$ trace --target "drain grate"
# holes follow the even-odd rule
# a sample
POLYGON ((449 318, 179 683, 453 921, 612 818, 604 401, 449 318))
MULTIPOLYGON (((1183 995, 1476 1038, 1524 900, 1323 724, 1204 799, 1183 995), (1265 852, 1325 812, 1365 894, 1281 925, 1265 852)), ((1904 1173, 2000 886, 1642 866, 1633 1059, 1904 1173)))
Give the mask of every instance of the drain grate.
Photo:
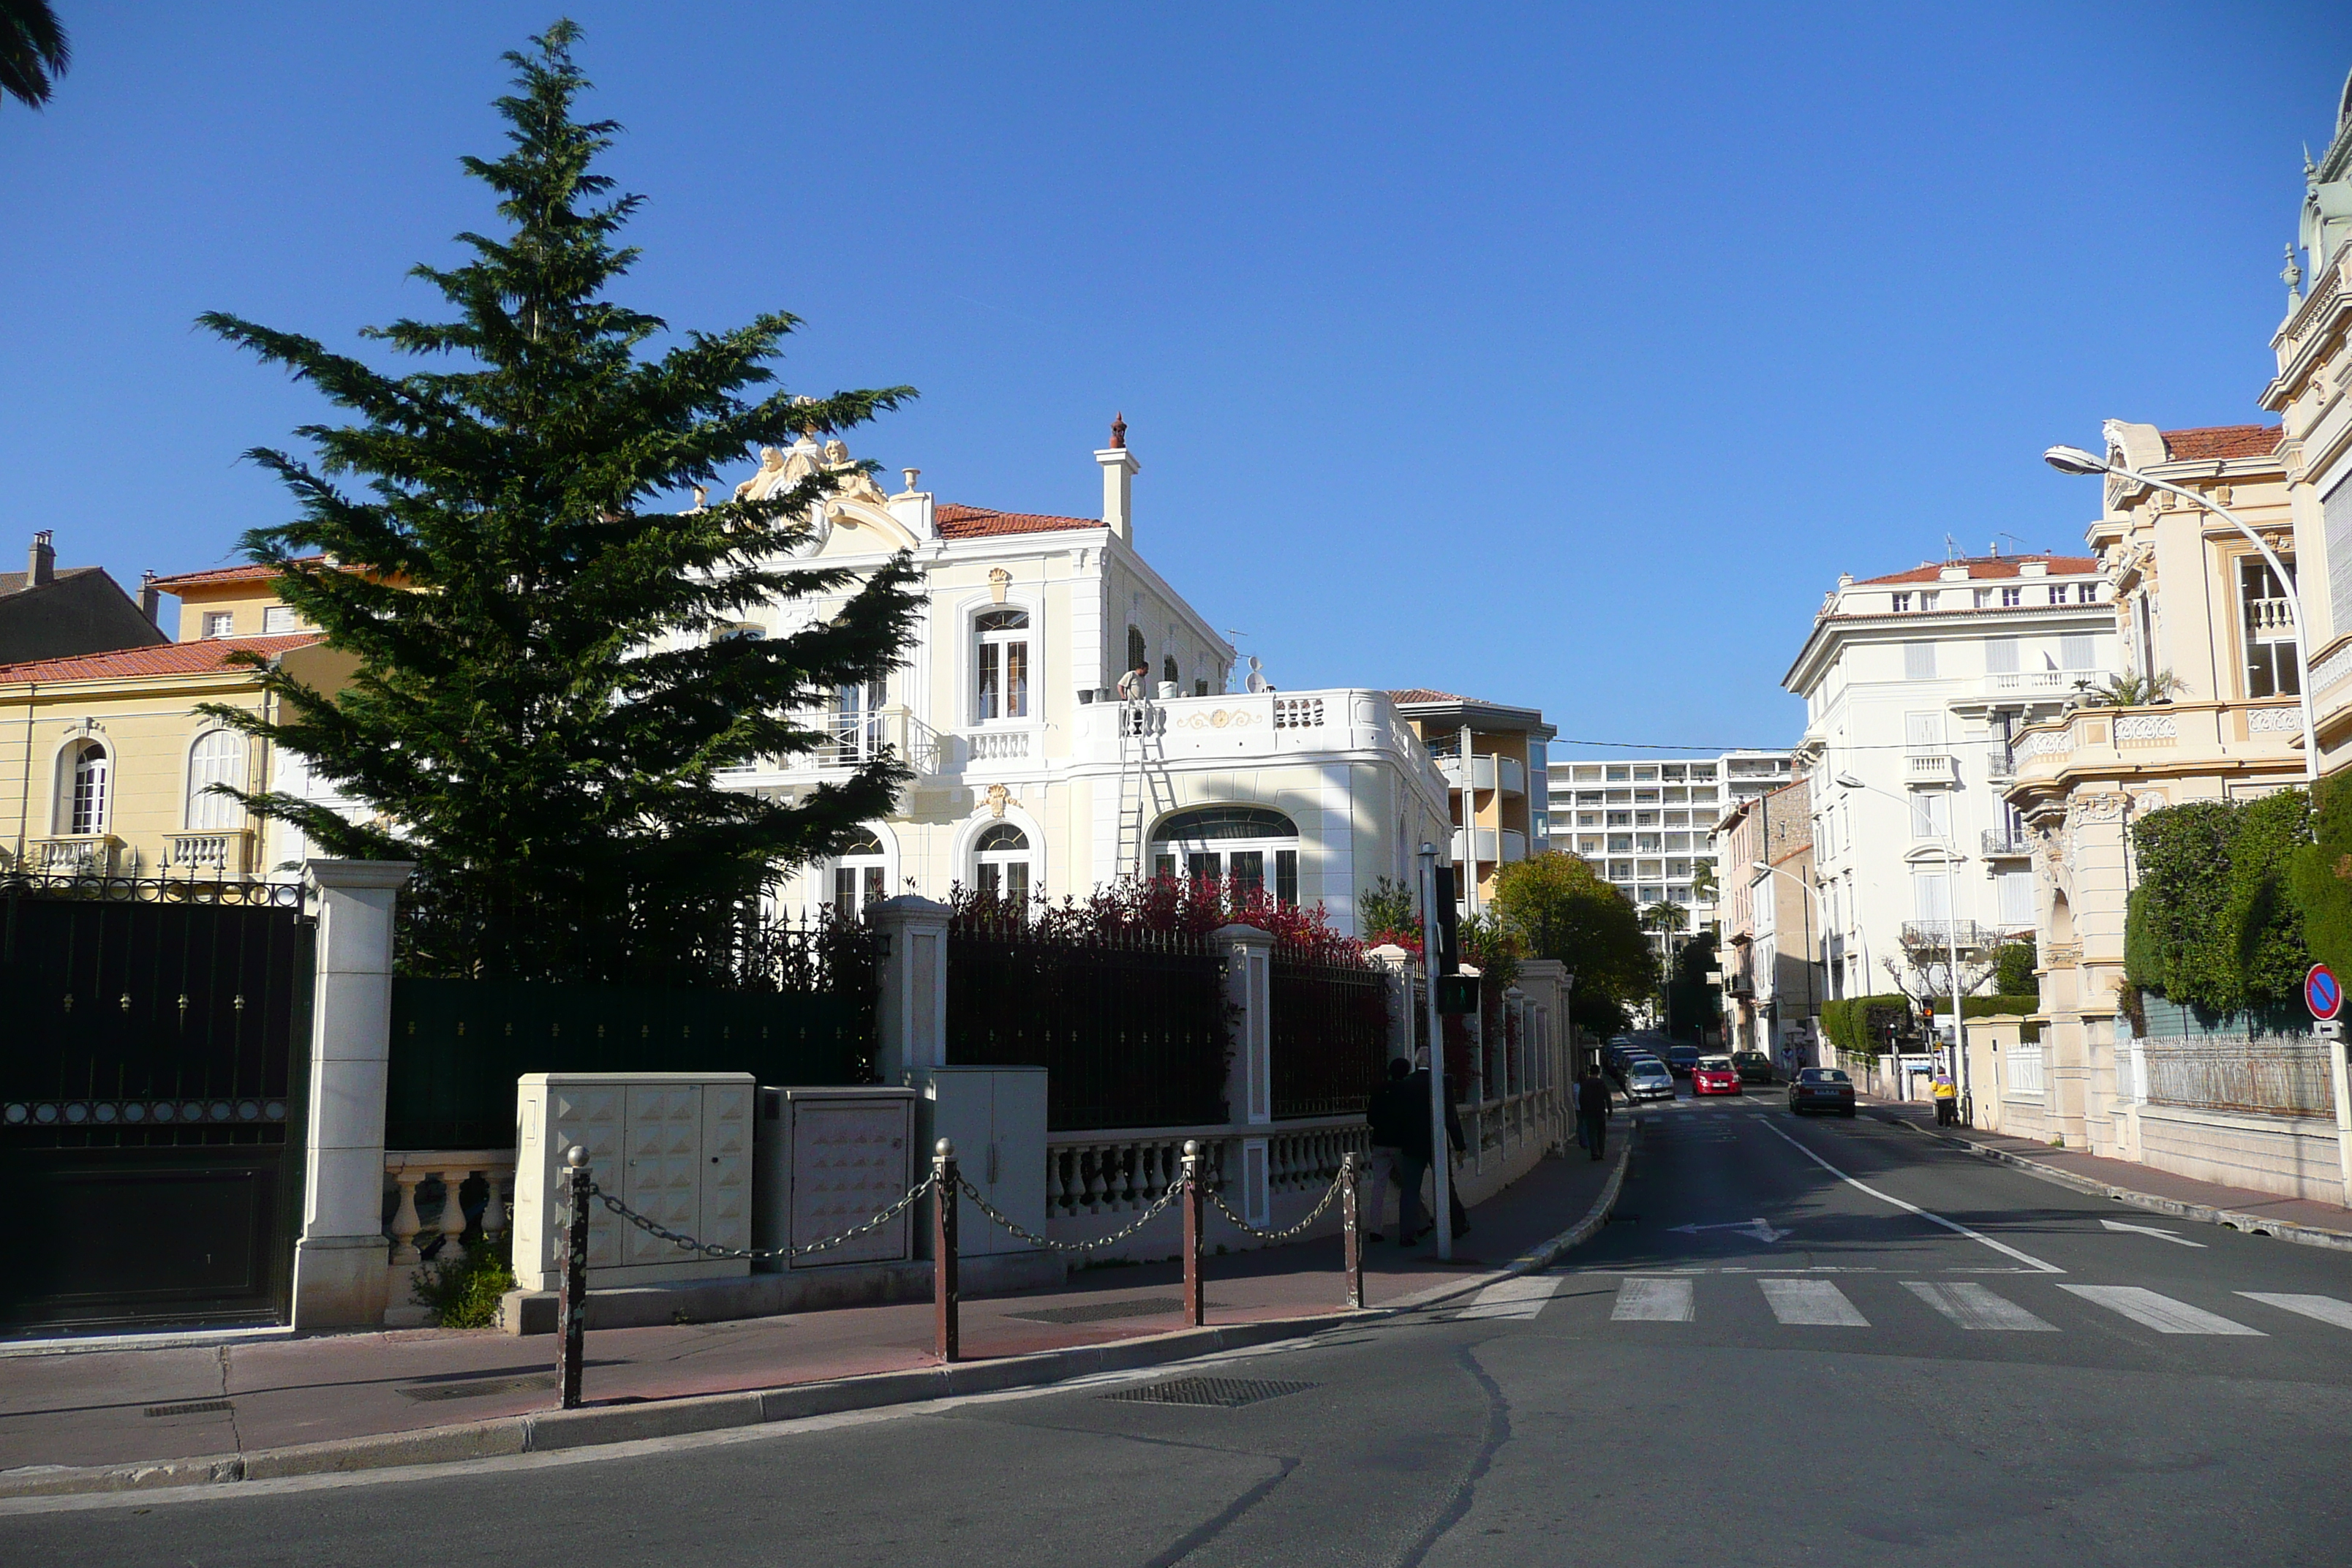
POLYGON ((1214 1376, 1182 1377, 1144 1386, 1118 1390, 1102 1396, 1112 1401, 1228 1408, 1236 1408, 1309 1390, 1318 1385, 1303 1381, 1244 1379, 1214 1376))
MULTIPOLYGON (((1013 1318, 1062 1324, 1071 1324, 1168 1314, 1179 1314, 1184 1310, 1181 1297, 1166 1297, 1090 1303, 1059 1308, 1042 1308, 1029 1311, 1005 1314, 1013 1318)), ((1208 1308, 1221 1310, 1226 1305, 1209 1301, 1208 1308)))
POLYGON ((146 1407, 143 1414, 148 1417, 162 1417, 212 1413, 225 1413, 232 1411, 232 1402, 225 1398, 212 1399, 168 1404, 146 1407))
POLYGON ((551 1389, 557 1385, 557 1375, 553 1371, 518 1375, 473 1379, 440 1384, 399 1386, 397 1392, 407 1398, 419 1401, 441 1401, 480 1397, 525 1391, 551 1389))

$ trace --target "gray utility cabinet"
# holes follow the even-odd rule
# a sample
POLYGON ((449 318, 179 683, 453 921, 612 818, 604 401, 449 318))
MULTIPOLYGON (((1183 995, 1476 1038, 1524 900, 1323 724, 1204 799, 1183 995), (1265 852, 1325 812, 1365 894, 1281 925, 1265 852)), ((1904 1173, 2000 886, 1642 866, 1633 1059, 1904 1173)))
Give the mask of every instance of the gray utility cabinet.
MULTIPOLYGON (((1046 1068, 1029 1067, 941 1067, 929 1069, 920 1086, 920 1151, 927 1160, 941 1138, 952 1140, 961 1172, 1002 1213, 1035 1235, 1045 1235, 1046 1068)), ((1034 1247, 987 1218, 968 1197, 960 1198, 958 1256, 975 1257, 1034 1250, 1034 1247)))
MULTIPOLYGON (((783 1088, 761 1086, 754 1130, 753 1246, 765 1249, 805 1247, 858 1226, 904 1196, 921 1168, 914 1147, 917 1091, 904 1088, 783 1088)), ((881 1227, 804 1258, 758 1261, 757 1270, 772 1272, 908 1260, 914 1227, 929 1212, 919 1202, 881 1227)))

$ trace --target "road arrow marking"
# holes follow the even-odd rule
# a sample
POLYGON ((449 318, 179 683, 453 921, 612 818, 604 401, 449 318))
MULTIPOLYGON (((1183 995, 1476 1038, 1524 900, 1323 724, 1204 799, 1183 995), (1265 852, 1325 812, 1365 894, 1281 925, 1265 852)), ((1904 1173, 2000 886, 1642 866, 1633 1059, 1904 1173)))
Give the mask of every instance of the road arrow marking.
POLYGON ((1771 1243, 1791 1235, 1792 1231, 1778 1228, 1763 1218, 1759 1217, 1747 1221, 1706 1225, 1689 1224, 1669 1228, 1675 1233, 1695 1235, 1704 1231, 1730 1230, 1742 1232, 1761 1242, 1771 1243))
POLYGON ((2135 1233, 2159 1238, 2174 1244, 2190 1247, 2202 1248, 2206 1244, 2194 1241, 2170 1232, 2152 1226, 2133 1224, 2103 1218, 2101 1223, 2108 1231, 2135 1233))

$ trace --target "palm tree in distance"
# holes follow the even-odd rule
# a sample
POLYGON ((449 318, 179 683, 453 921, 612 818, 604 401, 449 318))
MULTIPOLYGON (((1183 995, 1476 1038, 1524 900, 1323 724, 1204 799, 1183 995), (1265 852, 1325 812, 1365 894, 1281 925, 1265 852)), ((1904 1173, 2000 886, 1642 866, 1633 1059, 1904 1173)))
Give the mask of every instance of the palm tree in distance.
POLYGON ((37 110, 50 99, 54 79, 63 74, 70 61, 70 46, 47 0, 0 0, 0 91, 37 110))
POLYGON ((1661 900, 1647 908, 1642 913, 1642 923, 1648 929, 1665 936, 1678 934, 1687 929, 1688 914, 1680 905, 1661 900))

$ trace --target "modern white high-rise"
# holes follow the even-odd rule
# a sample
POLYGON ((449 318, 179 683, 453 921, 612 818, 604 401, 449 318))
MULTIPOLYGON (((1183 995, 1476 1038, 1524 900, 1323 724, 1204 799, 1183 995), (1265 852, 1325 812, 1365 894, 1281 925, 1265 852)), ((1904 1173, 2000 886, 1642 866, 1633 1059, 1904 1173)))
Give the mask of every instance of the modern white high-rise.
POLYGON ((1841 577, 1782 683, 1806 701, 1807 726, 1798 762, 1810 784, 1814 865, 1826 934, 1822 953, 1832 998, 1895 991, 1906 938, 1921 952, 1958 945, 1964 972, 2007 936, 2033 931, 2033 881, 2027 837, 2001 796, 2013 777, 2010 738, 2028 720, 2054 715, 2122 668, 2113 591, 2093 558, 2022 554, 1950 561, 1864 581, 1841 577))
POLYGON ((1694 931, 1716 919, 1716 901, 1697 896, 1692 884, 1699 869, 1716 866, 1709 837, 1717 821, 1738 802, 1790 783, 1792 752, 1737 750, 1710 758, 1636 755, 1620 759, 1552 759, 1549 777, 1550 847, 1580 856, 1642 908, 1664 900, 1688 909, 1694 931))

